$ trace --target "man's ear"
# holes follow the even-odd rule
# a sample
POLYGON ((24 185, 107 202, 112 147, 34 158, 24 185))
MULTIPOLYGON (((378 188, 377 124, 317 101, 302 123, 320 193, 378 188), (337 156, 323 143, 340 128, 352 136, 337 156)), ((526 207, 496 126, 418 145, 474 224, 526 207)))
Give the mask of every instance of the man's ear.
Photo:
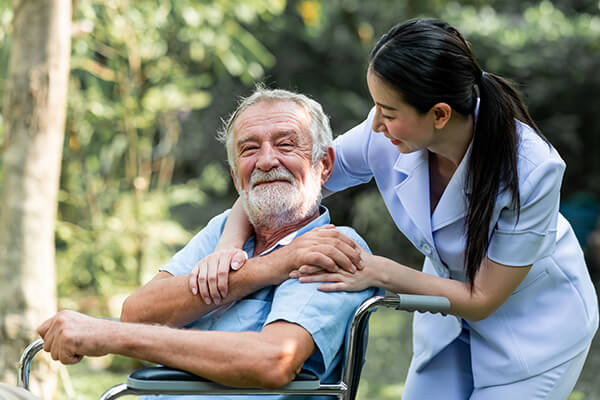
POLYGON ((335 156, 333 148, 331 146, 327 148, 326 154, 321 158, 320 162, 322 166, 321 177, 321 185, 324 185, 330 177, 333 171, 335 156))
POLYGON ((441 102, 436 104, 430 109, 433 113, 434 121, 434 127, 437 129, 443 129, 450 119, 452 114, 452 109, 447 103, 441 102))
POLYGON ((240 188, 239 188, 235 173, 231 167, 229 167, 230 173, 235 187, 237 192, 240 193, 240 188))

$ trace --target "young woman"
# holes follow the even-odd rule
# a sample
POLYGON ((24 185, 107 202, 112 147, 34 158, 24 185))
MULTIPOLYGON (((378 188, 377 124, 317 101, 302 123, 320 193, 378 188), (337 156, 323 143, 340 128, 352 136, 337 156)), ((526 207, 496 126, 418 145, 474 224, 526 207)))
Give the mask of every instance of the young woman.
MULTIPOLYGON (((481 70, 463 36, 450 25, 436 19, 416 19, 397 25, 380 39, 371 53, 366 80, 375 105, 364 122, 335 140, 335 169, 325 188, 332 192, 374 180, 398 228, 426 256, 422 272, 383 257, 364 253, 355 273, 332 269, 327 254, 290 274, 304 282, 324 282, 320 289, 355 291, 374 285, 393 292, 445 296, 450 300, 452 315, 414 314, 414 352, 402 399, 566 399, 577 381, 598 323, 597 297, 586 268, 582 251, 568 222, 558 213, 560 189, 565 164, 550 143, 541 135, 516 91, 501 77, 481 70)), ((246 238, 249 232, 240 206, 236 205, 221 245, 225 247, 246 238)), ((206 276, 216 272, 215 261, 198 266, 206 293, 206 276)), ((227 250, 215 256, 226 268, 237 253, 227 250)))

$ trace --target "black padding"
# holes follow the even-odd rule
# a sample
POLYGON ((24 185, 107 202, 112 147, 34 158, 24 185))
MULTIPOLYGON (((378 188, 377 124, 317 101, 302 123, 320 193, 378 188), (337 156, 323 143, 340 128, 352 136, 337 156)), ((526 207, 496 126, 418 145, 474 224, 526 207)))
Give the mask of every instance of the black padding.
POLYGON ((207 379, 182 370, 160 366, 158 367, 148 367, 139 369, 130 374, 130 378, 138 380, 169 381, 188 381, 211 382, 207 379))
MULTIPOLYGON (((185 381, 210 382, 210 380, 200 376, 192 374, 188 372, 163 366, 157 367, 148 367, 139 369, 130 374, 130 378, 143 381, 185 381)), ((318 377, 313 372, 306 370, 302 370, 293 381, 318 381, 318 377)))

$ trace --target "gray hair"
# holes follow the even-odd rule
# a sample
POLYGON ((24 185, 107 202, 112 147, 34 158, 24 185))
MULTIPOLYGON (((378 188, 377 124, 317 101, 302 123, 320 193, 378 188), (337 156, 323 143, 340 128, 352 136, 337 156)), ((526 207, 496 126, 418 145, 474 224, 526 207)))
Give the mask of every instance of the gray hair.
POLYGON ((267 101, 291 101, 297 104, 307 111, 311 118, 310 124, 308 128, 312 138, 312 162, 315 166, 326 153, 328 148, 332 145, 333 137, 328 116, 324 114, 322 107, 318 102, 305 95, 281 89, 268 89, 261 85, 257 85, 253 94, 245 98, 241 99, 237 108, 229 117, 228 119, 223 121, 223 129, 218 133, 217 137, 221 142, 225 143, 227 154, 228 162, 233 171, 237 180, 237 171, 235 167, 233 135, 233 126, 236 120, 242 112, 251 106, 260 102, 267 101))

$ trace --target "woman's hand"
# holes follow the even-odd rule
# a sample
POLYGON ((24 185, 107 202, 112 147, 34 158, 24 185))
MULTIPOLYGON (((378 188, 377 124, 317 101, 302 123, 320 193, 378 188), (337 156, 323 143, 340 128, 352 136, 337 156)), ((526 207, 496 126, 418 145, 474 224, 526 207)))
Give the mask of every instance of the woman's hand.
MULTIPOLYGON (((374 267, 366 267, 351 273, 341 269, 336 272, 331 272, 319 267, 306 265, 301 267, 297 270, 290 273, 290 278, 298 278, 301 283, 323 282, 323 284, 318 286, 319 290, 328 292, 335 291, 360 291, 369 287, 378 286, 378 283, 374 273, 374 267)), ((360 251, 362 260, 366 260, 370 255, 360 246, 360 251)))
POLYGON ((335 229, 335 225, 325 225, 325 226, 314 229, 296 238, 288 245, 280 250, 285 250, 291 259, 291 267, 296 270, 304 266, 311 267, 330 272, 336 272, 343 270, 349 273, 353 273, 362 268, 361 263, 361 246, 345 235, 335 229))
POLYGON ((241 268, 248 258, 247 253, 241 249, 235 248, 230 248, 222 250, 218 250, 196 263, 189 276, 189 287, 193 295, 200 294, 206 305, 211 303, 220 304, 226 297, 228 293, 228 287, 229 273, 230 269, 237 270, 241 268))

